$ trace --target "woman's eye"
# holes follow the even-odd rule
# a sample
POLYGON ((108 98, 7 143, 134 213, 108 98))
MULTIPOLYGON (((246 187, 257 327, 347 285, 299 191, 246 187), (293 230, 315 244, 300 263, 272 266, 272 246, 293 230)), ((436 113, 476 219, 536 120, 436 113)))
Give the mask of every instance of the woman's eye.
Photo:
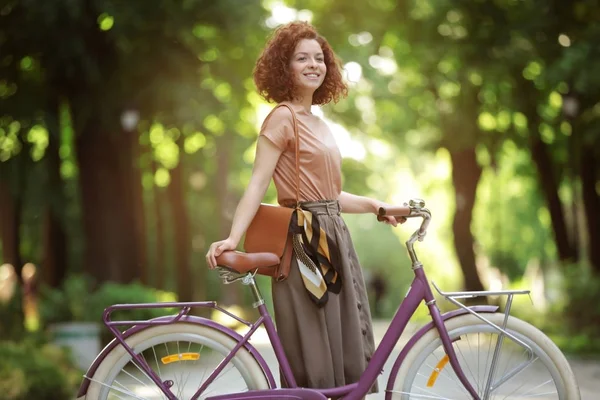
POLYGON ((303 61, 307 58, 305 57, 300 57, 299 56, 298 61, 303 61))

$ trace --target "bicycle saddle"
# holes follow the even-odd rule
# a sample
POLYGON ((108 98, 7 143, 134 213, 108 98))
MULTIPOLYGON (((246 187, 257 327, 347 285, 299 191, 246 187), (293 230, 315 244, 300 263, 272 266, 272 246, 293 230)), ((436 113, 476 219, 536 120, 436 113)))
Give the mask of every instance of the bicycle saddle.
POLYGON ((220 256, 216 257, 217 265, 223 267, 230 269, 242 274, 252 271, 259 268, 274 267, 280 263, 280 259, 275 253, 247 253, 235 251, 225 251, 220 256))

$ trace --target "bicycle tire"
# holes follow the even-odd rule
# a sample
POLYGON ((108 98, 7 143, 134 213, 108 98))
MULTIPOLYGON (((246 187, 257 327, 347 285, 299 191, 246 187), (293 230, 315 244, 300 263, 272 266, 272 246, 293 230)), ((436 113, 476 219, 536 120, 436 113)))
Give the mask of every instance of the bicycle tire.
MULTIPOLYGON (((137 354, 147 352, 151 347, 154 354, 155 362, 161 374, 160 365, 165 365, 182 362, 181 356, 187 357, 189 361, 195 361, 195 365, 185 362, 185 369, 189 369, 185 382, 175 380, 172 390, 177 384, 186 386, 191 375, 191 367, 196 366, 201 357, 203 363, 207 353, 218 357, 225 358, 238 342, 233 338, 215 329, 203 325, 184 322, 149 327, 129 337, 126 341, 134 350, 137 354), (156 346, 161 346, 159 353, 164 345, 168 354, 170 349, 168 343, 177 343, 176 359, 172 353, 158 359, 156 352, 156 346), (180 343, 189 343, 188 351, 194 344, 194 351, 200 345, 199 352, 181 351, 185 346, 180 346, 180 343), (205 348, 215 352, 210 354, 205 348), (166 364, 164 360, 173 360, 166 364)), ((164 395, 146 375, 131 377, 131 373, 125 370, 129 364, 134 371, 131 355, 122 346, 117 346, 108 353, 93 375, 85 398, 91 400, 106 400, 114 398, 152 399, 157 398, 164 399, 164 395), (128 380, 136 381, 137 391, 129 390, 121 383, 116 384, 115 379, 122 372, 128 380), (153 390, 152 394, 141 395, 139 384, 142 379, 148 383, 143 389, 147 392, 153 390), (114 396, 109 396, 111 391, 116 392, 114 396)), ((229 372, 234 367, 243 380, 247 390, 252 389, 270 389, 267 378, 261 366, 251 353, 242 347, 235 355, 225 369, 229 372)), ((241 391, 228 382, 226 391, 217 393, 211 390, 210 396, 241 391)), ((181 392, 187 389, 179 387, 174 393, 181 392)), ((189 392, 194 393, 200 385, 199 384, 189 392)), ((182 370, 181 377, 186 372, 182 370)), ((137 368, 138 374, 142 371, 137 368)))
MULTIPOLYGON (((580 395, 578 385, 569 363, 555 344, 539 330, 526 322, 510 316, 507 323, 507 330, 519 339, 531 346, 536 358, 530 365, 535 366, 531 368, 527 367, 498 387, 502 392, 491 392, 489 399, 499 398, 504 399, 532 397, 538 399, 544 398, 564 400, 580 400, 580 395), (536 384, 523 378, 525 383, 515 388, 514 378, 521 378, 524 372, 530 373, 543 372, 545 368, 555 385, 556 393, 552 394, 552 387, 547 387, 547 382, 528 388, 522 386, 536 384), (518 391, 530 391, 517 397, 511 397, 518 391), (541 392, 536 396, 535 390, 541 392), (539 359, 541 364, 536 365, 539 359)), ((437 329, 432 329, 419 339, 407 354, 397 374, 389 379, 393 381, 393 390, 387 394, 386 399, 447 399, 458 400, 471 398, 456 376, 445 355, 437 329)), ((495 347, 493 338, 498 338, 498 331, 473 315, 468 314, 447 320, 445 324, 460 362, 461 367, 480 396, 484 390, 489 374, 488 364, 495 347), (477 350, 477 366, 472 366, 467 363, 467 358, 474 361, 473 356, 465 357, 463 349, 468 346, 477 350), (488 353, 481 377, 482 360, 478 352, 482 346, 484 350, 489 337, 488 353), (477 346, 471 338, 472 334, 477 334, 477 346), (483 334, 484 340, 480 341, 483 334)), ((507 359, 501 356, 494 378, 499 381, 502 376, 508 376, 513 355, 507 359), (502 373, 498 376, 502 361, 506 361, 502 373)), ((483 316, 498 326, 502 326, 505 316, 497 313, 483 316)), ((505 335, 503 342, 502 350, 516 348, 526 351, 505 335)))

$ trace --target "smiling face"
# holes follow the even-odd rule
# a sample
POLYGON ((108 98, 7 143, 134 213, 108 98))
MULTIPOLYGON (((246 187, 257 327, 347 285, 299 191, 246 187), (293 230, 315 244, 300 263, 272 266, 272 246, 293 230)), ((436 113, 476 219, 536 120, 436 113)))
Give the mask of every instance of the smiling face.
POLYGON ((296 85, 296 94, 303 97, 308 96, 312 96, 316 90, 320 87, 324 80, 327 70, 323 52, 319 43, 313 39, 301 39, 297 45, 290 62, 290 69, 292 77, 296 85))

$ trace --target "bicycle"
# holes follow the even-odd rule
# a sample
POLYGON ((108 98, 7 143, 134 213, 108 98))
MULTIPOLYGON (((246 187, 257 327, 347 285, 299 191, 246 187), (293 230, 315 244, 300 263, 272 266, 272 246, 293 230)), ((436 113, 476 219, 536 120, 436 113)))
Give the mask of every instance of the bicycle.
POLYGON ((385 395, 387 399, 521 399, 526 398, 572 400, 580 400, 579 389, 574 375, 565 357, 549 338, 533 326, 510 315, 513 296, 530 294, 528 290, 482 291, 478 292, 443 292, 432 282, 433 287, 443 297, 457 306, 456 310, 441 315, 421 262, 414 251, 414 243, 425 237, 431 214, 422 200, 412 199, 409 205, 379 209, 379 217, 387 215, 422 218, 422 223, 406 243, 415 277, 396 314, 358 382, 336 388, 310 389, 297 387, 274 325, 255 280, 256 269, 276 264, 280 260, 273 254, 224 253, 219 260, 219 273, 225 283, 241 282, 251 288, 259 318, 253 323, 244 320, 210 301, 200 302, 114 305, 104 310, 103 321, 116 338, 98 355, 86 373, 78 394, 78 400, 132 399, 195 399, 218 400, 282 399, 323 400, 330 398, 353 400, 363 398, 382 371, 383 366, 419 304, 424 301, 429 310, 432 320, 415 333, 401 351, 390 372, 385 395), (279 364, 281 374, 289 388, 278 388, 273 375, 264 358, 248 341, 260 326, 264 326, 279 364), (176 314, 145 321, 111 321, 111 314, 117 310, 141 308, 172 308, 180 309, 176 314), (220 311, 249 328, 244 336, 212 320, 189 315, 192 307, 205 307, 220 311), (490 295, 508 297, 502 314, 495 305, 465 306, 457 300, 490 295), (134 325, 121 333, 117 326, 134 325))

